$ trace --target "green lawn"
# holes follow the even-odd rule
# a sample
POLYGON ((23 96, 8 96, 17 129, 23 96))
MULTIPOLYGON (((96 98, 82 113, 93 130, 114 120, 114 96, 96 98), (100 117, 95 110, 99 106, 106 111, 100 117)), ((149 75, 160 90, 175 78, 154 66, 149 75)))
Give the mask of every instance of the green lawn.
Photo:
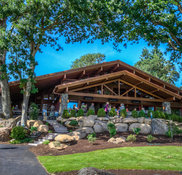
POLYGON ((149 146, 147 147, 126 147, 110 149, 100 150, 84 153, 80 153, 68 155, 60 156, 39 156, 38 158, 43 165, 49 173, 69 171, 75 170, 79 170, 85 167, 93 167, 101 169, 142 169, 165 170, 182 170, 182 147, 174 146, 149 146))

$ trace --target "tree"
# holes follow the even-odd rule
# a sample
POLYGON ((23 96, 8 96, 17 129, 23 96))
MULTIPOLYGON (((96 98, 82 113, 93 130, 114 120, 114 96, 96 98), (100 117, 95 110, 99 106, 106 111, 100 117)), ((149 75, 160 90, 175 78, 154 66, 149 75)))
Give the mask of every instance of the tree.
POLYGON ((92 54, 87 54, 82 56, 78 59, 77 59, 72 63, 71 68, 73 69, 87 66, 96 64, 101 63, 105 60, 105 55, 100 53, 96 53, 92 54))
POLYGON ((140 57, 140 61, 137 62, 134 66, 141 70, 142 70, 162 80, 172 84, 175 84, 179 77, 179 73, 176 71, 176 67, 175 66, 172 62, 165 59, 162 52, 157 48, 155 48, 150 52, 148 49, 144 48, 140 57))
POLYGON ((58 50, 62 49, 59 38, 63 36, 65 37, 67 43, 81 42, 81 41, 89 38, 90 42, 95 40, 95 35, 97 32, 97 28, 95 28, 100 18, 98 13, 102 4, 97 4, 99 2, 91 1, 84 1, 64 0, 66 1, 54 0, 55 1, 49 0, 30 1, 26 0, 28 1, 23 1, 24 3, 21 8, 23 15, 19 18, 17 22, 12 24, 15 29, 13 35, 12 40, 14 41, 11 46, 11 49, 9 58, 11 61, 9 68, 11 72, 16 79, 20 79, 20 86, 22 89, 23 96, 22 111, 22 119, 21 121, 22 125, 26 125, 28 104, 31 93, 35 93, 38 91, 35 87, 35 73, 34 71, 37 64, 36 57, 37 52, 41 50, 41 45, 45 46, 50 45, 58 50), (94 4, 95 2, 97 6, 93 10, 94 4))

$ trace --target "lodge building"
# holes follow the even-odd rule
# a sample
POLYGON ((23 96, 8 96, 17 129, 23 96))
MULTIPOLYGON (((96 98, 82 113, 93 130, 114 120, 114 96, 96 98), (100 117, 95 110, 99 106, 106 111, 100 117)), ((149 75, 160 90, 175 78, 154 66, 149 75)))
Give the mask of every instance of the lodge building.
MULTIPOLYGON (((79 108, 83 102, 89 105, 94 102, 96 110, 101 107, 107 102, 111 104, 116 106, 122 103, 131 111, 135 108, 139 111, 142 107, 148 110, 148 109, 152 108, 155 110, 158 108, 162 108, 164 102, 169 102, 172 110, 178 113, 182 116, 182 90, 175 86, 165 82, 140 70, 121 61, 117 59, 117 61, 106 62, 99 64, 94 65, 81 68, 75 69, 39 76, 36 79, 36 86, 40 92, 31 95, 30 102, 35 102, 41 108, 46 104, 48 108, 52 105, 54 105, 56 110, 58 111, 60 107, 65 108, 68 102, 74 102, 78 104, 79 108)), ((12 103, 13 106, 17 106, 20 110, 23 96, 20 92, 19 81, 15 81, 10 83, 10 87, 12 103)))

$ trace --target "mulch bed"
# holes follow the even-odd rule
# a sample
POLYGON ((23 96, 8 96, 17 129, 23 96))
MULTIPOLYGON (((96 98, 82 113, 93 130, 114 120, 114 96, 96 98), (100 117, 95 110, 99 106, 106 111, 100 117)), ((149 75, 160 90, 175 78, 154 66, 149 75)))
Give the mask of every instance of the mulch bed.
MULTIPOLYGON (((151 143, 147 143, 146 140, 147 136, 145 135, 138 135, 137 138, 136 142, 133 143, 127 142, 120 144, 115 144, 107 142, 109 139, 110 138, 108 133, 104 133, 100 134, 97 134, 97 139, 95 143, 94 144, 90 144, 87 139, 82 139, 78 141, 78 142, 67 147, 66 149, 62 150, 50 149, 48 145, 40 145, 36 147, 31 147, 30 150, 35 154, 38 156, 42 156, 51 155, 53 156, 71 154, 78 153, 82 153, 92 151, 104 149, 122 147, 127 147, 146 146, 168 146, 172 145, 177 146, 182 146, 182 137, 180 136, 175 136, 173 142, 171 142, 170 138, 169 138, 165 136, 156 136, 157 140, 154 141, 156 142, 151 143)), ((122 136, 126 137, 130 134, 128 133, 119 133, 121 134, 117 134, 116 137, 122 136)))

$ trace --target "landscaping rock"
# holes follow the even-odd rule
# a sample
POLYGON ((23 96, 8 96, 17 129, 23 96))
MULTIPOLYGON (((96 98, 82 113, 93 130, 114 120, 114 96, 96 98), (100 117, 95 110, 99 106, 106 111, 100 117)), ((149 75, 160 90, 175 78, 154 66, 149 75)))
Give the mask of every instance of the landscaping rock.
POLYGON ((103 132, 108 131, 107 127, 107 123, 99 121, 97 121, 93 128, 94 128, 94 132, 96 133, 100 133, 103 132))
POLYGON ((145 124, 149 124, 150 126, 151 122, 151 119, 149 118, 145 118, 144 122, 145 124))
POLYGON ((125 118, 123 119, 123 123, 137 123, 139 121, 135 118, 131 117, 129 118, 125 118))
POLYGON ((97 120, 104 121, 109 121, 109 118, 105 117, 98 117, 97 120))
POLYGON ((70 133, 69 134, 69 135, 74 137, 76 139, 74 140, 79 140, 85 138, 86 137, 86 133, 84 132, 75 131, 70 133))
POLYGON ((135 123, 134 123, 130 125, 129 130, 129 131, 133 131, 133 129, 138 128, 142 129, 140 131, 140 133, 145 134, 149 134, 151 131, 151 126, 147 124, 135 123))
POLYGON ((33 126, 36 121, 37 120, 27 120, 27 127, 30 128, 33 126))
POLYGON ((118 144, 126 142, 126 138, 124 137, 119 137, 117 138, 111 138, 107 141, 115 144, 118 144))
POLYGON ((116 118, 114 121, 114 123, 122 123, 123 122, 123 118, 116 118))
POLYGON ((115 124, 116 128, 116 131, 119 132, 126 132, 128 129, 128 124, 124 123, 117 123, 115 124))
POLYGON ((64 144, 62 144, 58 141, 55 141, 51 142, 48 144, 51 149, 56 149, 60 150, 64 149, 68 147, 68 145, 64 144))
POLYGON ((152 119, 151 126, 152 130, 152 134, 157 135, 165 135, 168 130, 168 127, 165 121, 161 119, 152 119))
POLYGON ((40 125, 43 125, 43 122, 39 120, 35 121, 35 122, 33 126, 34 127, 35 127, 39 128, 40 125))
POLYGON ((105 171, 90 167, 87 168, 84 168, 79 171, 77 175, 113 175, 115 174, 105 171))
POLYGON ((12 128, 16 126, 17 122, 21 120, 21 116, 18 116, 18 117, 5 120, 1 120, 0 123, 0 127, 3 127, 12 128))
POLYGON ((49 130, 49 127, 46 125, 41 125, 38 127, 38 131, 41 132, 46 132, 46 134, 49 130))
POLYGON ((145 118, 143 117, 139 117, 138 120, 139 123, 144 123, 145 118))
POLYGON ((95 131, 90 127, 81 127, 83 128, 78 128, 80 129, 76 131, 78 131, 83 132, 87 134, 93 133, 95 131))
POLYGON ((4 142, 10 140, 10 129, 6 127, 2 127, 4 128, 0 128, 0 141, 4 142))
POLYGON ((95 122, 95 119, 91 116, 84 118, 83 121, 83 127, 93 127, 95 122))
POLYGON ((55 141, 58 141, 62 143, 66 143, 70 142, 75 141, 75 137, 71 136, 67 134, 59 134, 59 135, 55 137, 55 141))

